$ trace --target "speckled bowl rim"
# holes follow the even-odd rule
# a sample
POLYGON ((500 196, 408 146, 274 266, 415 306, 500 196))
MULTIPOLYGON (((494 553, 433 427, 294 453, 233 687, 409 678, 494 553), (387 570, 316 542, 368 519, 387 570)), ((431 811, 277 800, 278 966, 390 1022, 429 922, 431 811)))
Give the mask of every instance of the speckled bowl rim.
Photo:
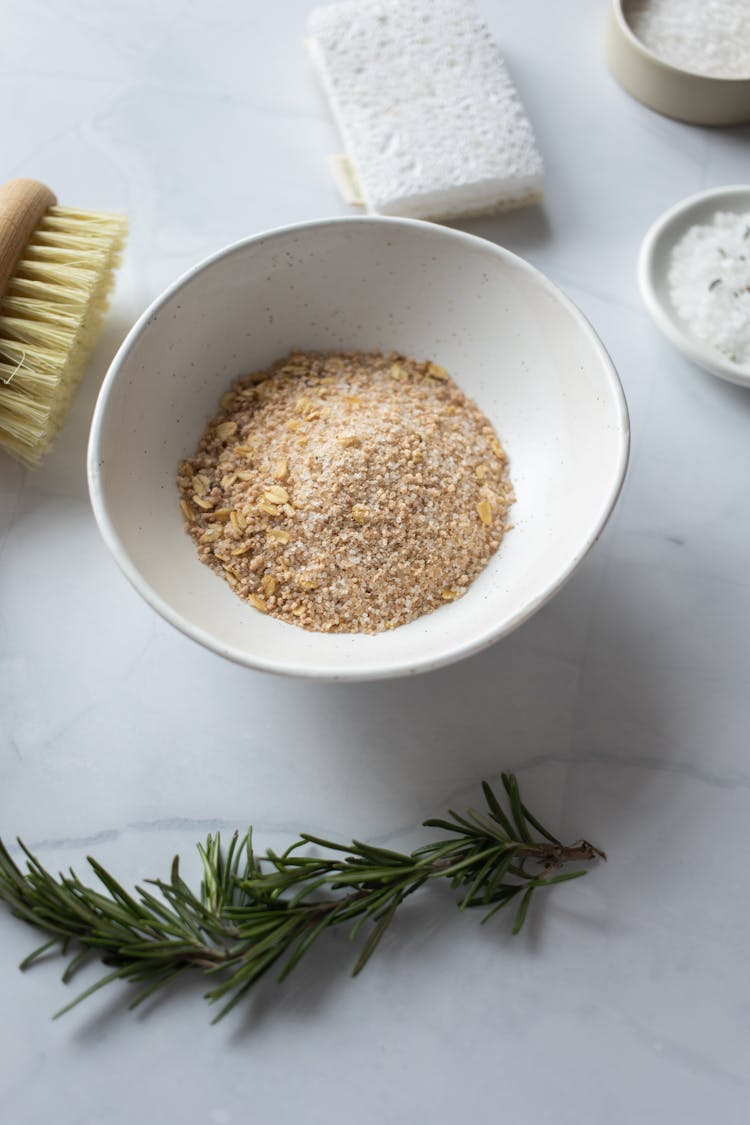
POLYGON ((103 381, 96 404, 89 437, 87 467, 90 498, 95 518, 104 542, 129 583, 160 616, 185 635, 232 662, 259 671, 326 681, 366 681, 414 675, 449 665, 484 650, 526 622, 566 584, 591 549, 607 523, 622 488, 629 458, 630 440, 629 412, 621 382, 607 350, 584 314, 555 284, 529 262, 493 242, 457 229, 414 219, 377 216, 346 216, 307 221, 278 227, 237 241, 204 258, 169 285, 138 318, 118 350, 103 381), (377 666, 353 669, 346 664, 317 667, 311 662, 299 663, 257 657, 227 644, 178 613, 156 593, 132 561, 110 515, 101 476, 103 425, 112 391, 133 346, 147 330, 155 315, 191 280, 206 269, 255 244, 313 230, 370 224, 385 225, 441 235, 463 246, 509 259, 563 306, 592 345, 600 361, 602 378, 611 398, 616 425, 611 434, 617 445, 616 465, 611 487, 577 552, 539 594, 510 617, 436 656, 426 643, 423 658, 417 662, 392 660, 377 666))
POLYGON ((667 298, 663 298, 656 285, 655 276, 658 263, 666 258, 681 235, 691 224, 691 215, 697 220, 710 204, 715 212, 722 209, 722 201, 744 194, 750 212, 750 184, 726 186, 699 192, 677 203, 662 214, 647 231, 640 248, 637 271, 639 288, 643 300, 656 325, 668 340, 685 356, 703 369, 724 380, 740 386, 750 387, 750 364, 737 364, 723 358, 721 353, 690 334, 667 298))

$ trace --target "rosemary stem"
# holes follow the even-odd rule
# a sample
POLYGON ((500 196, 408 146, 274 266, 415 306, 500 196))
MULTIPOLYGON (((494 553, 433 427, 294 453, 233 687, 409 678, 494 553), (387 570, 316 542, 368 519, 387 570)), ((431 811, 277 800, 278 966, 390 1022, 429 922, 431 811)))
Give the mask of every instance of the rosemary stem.
POLYGON ((204 877, 197 894, 182 880, 176 857, 168 880, 149 880, 154 890, 137 887, 131 895, 95 860, 88 861, 101 889, 87 886, 74 873, 53 877, 23 845, 27 870, 20 870, 0 840, 0 898, 17 917, 47 934, 49 939, 21 964, 27 969, 54 945, 69 956, 63 980, 71 978, 91 953, 114 970, 77 998, 82 999, 113 979, 126 980, 140 986, 133 1006, 168 984, 187 968, 214 981, 207 999, 224 1003, 216 1018, 221 1018, 276 964, 282 981, 327 928, 347 927, 352 941, 368 926, 352 975, 363 969, 405 899, 436 879, 446 879, 461 892, 458 906, 484 908, 484 921, 515 900, 514 934, 525 922, 533 892, 582 875, 583 869, 558 873, 570 863, 589 863, 607 856, 586 840, 563 846, 526 808, 513 775, 502 775, 509 810, 505 811, 488 783, 482 784, 487 809, 424 822, 441 830, 444 837, 406 854, 353 840, 349 846, 304 834, 280 855, 268 850, 263 858, 254 856, 251 831, 241 838, 235 833, 226 852, 217 833, 198 846, 204 877), (304 855, 299 849, 312 846, 324 850, 323 856, 304 855))

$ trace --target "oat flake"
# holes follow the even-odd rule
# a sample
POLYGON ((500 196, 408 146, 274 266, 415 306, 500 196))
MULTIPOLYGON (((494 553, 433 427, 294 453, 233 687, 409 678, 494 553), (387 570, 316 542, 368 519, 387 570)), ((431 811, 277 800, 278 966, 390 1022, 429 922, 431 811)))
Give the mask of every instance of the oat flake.
POLYGON ((237 594, 262 612, 314 631, 373 633, 399 626, 463 595, 501 543, 514 497, 505 454, 490 423, 440 366, 395 354, 349 352, 338 354, 294 353, 262 372, 239 378, 221 400, 221 411, 209 424, 194 456, 179 465, 178 485, 186 529, 196 543, 200 559, 227 580, 237 594))

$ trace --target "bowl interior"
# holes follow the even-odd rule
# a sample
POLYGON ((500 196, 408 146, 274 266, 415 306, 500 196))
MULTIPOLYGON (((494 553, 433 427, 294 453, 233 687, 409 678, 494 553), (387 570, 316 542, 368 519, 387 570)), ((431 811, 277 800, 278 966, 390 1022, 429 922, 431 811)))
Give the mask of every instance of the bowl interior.
POLYGON ((720 352, 691 334, 686 323, 677 313, 670 296, 669 279, 670 257, 673 248, 693 225, 709 224, 717 211, 725 211, 740 214, 750 213, 750 186, 739 185, 706 191, 682 201, 662 215, 647 232, 640 251, 638 272, 641 294, 656 324, 682 353, 709 372, 733 383, 750 386, 750 364, 733 363, 720 352))
POLYGON ((617 496, 627 457, 627 414, 618 379, 600 343, 582 316, 543 276, 509 252, 461 232, 410 220, 346 219, 303 225, 248 240, 204 263, 174 285, 139 321, 117 355, 102 390, 92 429, 89 466, 92 500, 104 536, 126 574, 150 603, 179 628, 224 655, 257 668, 335 678, 377 677, 434 667, 481 648, 528 617, 564 581, 597 536, 617 496), (399 350, 443 365, 489 416, 507 450, 518 500, 511 512, 515 526, 488 567, 462 599, 399 629, 374 636, 313 634, 262 615, 238 599, 222 580, 201 563, 183 528, 175 481, 177 461, 192 453, 223 392, 236 375, 259 369, 293 349, 326 350, 351 349, 399 350))

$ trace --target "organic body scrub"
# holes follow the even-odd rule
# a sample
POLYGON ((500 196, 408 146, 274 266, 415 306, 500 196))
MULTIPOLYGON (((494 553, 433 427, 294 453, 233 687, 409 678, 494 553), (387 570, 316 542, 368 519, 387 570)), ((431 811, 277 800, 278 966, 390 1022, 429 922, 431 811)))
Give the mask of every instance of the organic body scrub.
POLYGON ((750 364, 750 213, 717 212, 710 223, 691 226, 671 251, 668 279, 672 304, 692 334, 713 347, 731 361, 740 364, 750 364))
POLYGON ((294 353, 262 372, 239 378, 221 401, 221 412, 210 422, 193 457, 179 464, 178 486, 187 530, 197 545, 200 558, 230 584, 235 593, 262 612, 315 631, 374 633, 403 624, 463 595, 500 545, 514 498, 505 453, 489 421, 440 366, 395 354, 349 352, 340 354, 294 353))
POLYGON ((680 69, 709 77, 742 79, 750 77, 750 17, 747 0, 630 0, 623 7, 626 20, 636 37, 654 54, 664 61, 680 69))

